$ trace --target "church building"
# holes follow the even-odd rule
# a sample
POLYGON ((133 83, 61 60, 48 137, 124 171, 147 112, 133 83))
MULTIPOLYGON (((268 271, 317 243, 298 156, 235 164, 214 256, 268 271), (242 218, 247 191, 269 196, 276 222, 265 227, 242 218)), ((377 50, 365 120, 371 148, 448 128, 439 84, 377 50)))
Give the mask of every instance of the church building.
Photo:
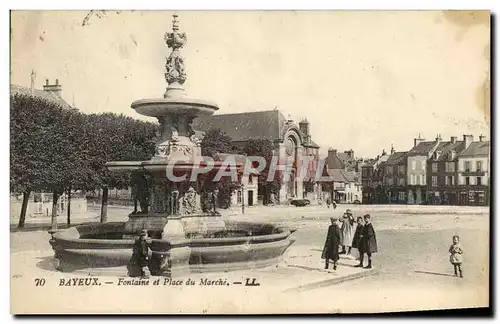
POLYGON ((289 179, 283 179, 278 198, 279 203, 284 203, 294 198, 298 199, 307 198, 311 200, 319 199, 320 189, 314 178, 319 159, 319 146, 311 138, 309 121, 303 120, 297 123, 290 118, 286 118, 278 109, 273 110, 228 114, 218 114, 206 117, 196 118, 193 122, 193 129, 203 133, 218 128, 232 138, 232 142, 235 148, 243 149, 250 139, 262 139, 269 140, 274 146, 275 154, 279 157, 279 161, 291 161, 292 163, 283 163, 291 168, 289 179), (306 172, 300 172, 302 156, 308 156, 309 165, 306 172))

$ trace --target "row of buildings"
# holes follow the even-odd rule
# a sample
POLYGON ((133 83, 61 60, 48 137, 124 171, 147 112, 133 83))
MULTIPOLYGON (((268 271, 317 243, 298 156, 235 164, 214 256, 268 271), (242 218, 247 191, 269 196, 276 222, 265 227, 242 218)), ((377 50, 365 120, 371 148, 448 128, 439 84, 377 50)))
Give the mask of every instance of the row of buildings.
POLYGON ((363 194, 363 203, 372 204, 406 204, 483 205, 488 205, 490 200, 489 184, 490 180, 490 143, 482 134, 476 141, 472 135, 465 135, 459 140, 456 136, 444 141, 439 134, 433 141, 425 141, 420 135, 414 139, 413 147, 409 151, 401 152, 395 152, 393 148, 390 155, 383 153, 363 164, 361 168, 361 178, 363 194))
MULTIPOLYGON (((234 149, 243 148, 250 139, 263 139, 271 142, 280 161, 288 161, 287 165, 290 169, 290 177, 282 181, 279 192, 271 197, 263 197, 262 186, 256 177, 249 179, 242 179, 243 185, 241 191, 236 192, 232 200, 234 205, 244 204, 249 205, 261 204, 265 200, 272 203, 282 204, 294 199, 308 198, 312 203, 322 203, 330 197, 340 203, 372 203, 485 205, 489 204, 489 165, 490 143, 481 135, 477 141, 470 135, 466 135, 460 140, 456 137, 451 137, 449 141, 443 141, 439 135, 434 141, 427 141, 419 137, 414 139, 413 147, 409 151, 396 152, 393 148, 388 155, 385 151, 374 159, 364 159, 356 158, 352 149, 343 152, 335 149, 329 149, 321 174, 330 180, 320 182, 315 177, 320 166, 320 147, 312 140, 309 122, 305 119, 298 122, 284 116, 279 109, 272 110, 230 114, 219 114, 195 119, 192 126, 200 138, 211 128, 218 128, 232 138, 234 149), (304 174, 300 173, 302 156, 308 156, 309 163, 304 174)), ((11 85, 11 93, 27 93, 60 103, 64 107, 73 108, 61 96, 62 88, 57 79, 54 85, 47 81, 42 90, 35 89, 33 77, 31 88, 11 85)))

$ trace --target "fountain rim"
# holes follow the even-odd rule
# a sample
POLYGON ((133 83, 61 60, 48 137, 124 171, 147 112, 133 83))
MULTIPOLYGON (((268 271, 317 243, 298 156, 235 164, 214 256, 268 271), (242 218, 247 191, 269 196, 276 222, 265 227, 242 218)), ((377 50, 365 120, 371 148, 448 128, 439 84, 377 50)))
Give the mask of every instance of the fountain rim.
MULTIPOLYGON (((141 170, 148 171, 156 171, 160 170, 173 169, 173 171, 191 171, 193 170, 207 167, 209 165, 202 159, 197 162, 182 161, 159 159, 158 160, 136 161, 111 161, 106 163, 105 167, 110 170, 117 171, 137 171, 141 170)), ((240 170, 244 166, 240 164, 233 165, 229 164, 225 164, 224 161, 212 161, 212 170, 216 170, 223 169, 231 171, 232 170, 240 170)))
MULTIPOLYGON (((284 240, 296 231, 294 230, 267 223, 253 223, 257 225, 271 225, 275 228, 281 231, 277 233, 239 237, 207 238, 190 238, 170 240, 168 239, 150 239, 153 251, 156 248, 164 248, 168 247, 172 248, 185 247, 189 247, 194 248, 207 246, 231 246, 245 244, 259 244, 269 242, 284 240)), ((62 229, 52 234, 51 242, 62 244, 77 245, 79 250, 82 250, 82 245, 91 245, 86 248, 100 250, 112 248, 127 248, 134 243, 134 239, 92 239, 76 237, 73 235, 75 230, 81 235, 79 229, 104 225, 100 223, 86 224, 77 225, 68 229, 62 229)), ((121 225, 127 222, 109 222, 104 224, 106 225, 121 225)), ((236 221, 234 223, 247 224, 253 222, 240 222, 236 221)), ((72 249, 72 246, 66 246, 67 249, 72 249)))
POLYGON ((150 98, 140 99, 132 102, 131 107, 132 108, 139 113, 148 116, 155 117, 179 114, 200 115, 210 115, 220 109, 216 103, 210 101, 199 99, 195 99, 187 97, 168 97, 166 98, 150 98), (152 106, 166 111, 159 114, 158 111, 150 112, 147 108, 152 106), (188 110, 195 109, 200 110, 194 114, 188 110))

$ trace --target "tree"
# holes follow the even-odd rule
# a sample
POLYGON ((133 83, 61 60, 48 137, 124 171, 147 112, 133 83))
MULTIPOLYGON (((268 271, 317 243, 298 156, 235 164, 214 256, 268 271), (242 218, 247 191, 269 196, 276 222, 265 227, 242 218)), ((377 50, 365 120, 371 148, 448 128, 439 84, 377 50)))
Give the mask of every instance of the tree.
POLYGON ((223 132, 219 129, 211 129, 206 132, 201 143, 201 150, 203 156, 214 157, 218 153, 232 153, 232 140, 230 136, 223 132))
MULTIPOLYGON (((113 114, 85 115, 74 109, 63 108, 59 104, 31 95, 14 93, 11 97, 10 148, 11 169, 10 176, 10 191, 24 194, 19 223, 19 227, 23 227, 30 193, 34 191, 48 191, 53 193, 52 228, 57 228, 57 201, 66 190, 69 204, 72 190, 91 190, 102 186, 106 192, 108 187, 124 188, 130 185, 130 174, 110 173, 105 167, 106 162, 119 160, 142 160, 152 157, 154 150, 153 139, 157 130, 157 124, 138 121, 132 118, 113 114)), ((70 224, 70 205, 68 205, 68 224, 70 224)))
POLYGON ((23 194, 23 200, 18 227, 24 227, 27 208, 30 195, 33 191, 42 189, 47 187, 47 179, 43 173, 51 159, 46 156, 50 153, 41 146, 41 140, 45 135, 46 129, 55 121, 50 119, 48 111, 57 109, 55 104, 37 97, 23 94, 13 94, 10 98, 10 191, 23 194))
MULTIPOLYGON (((267 206, 271 194, 275 195, 279 195, 283 175, 281 171, 277 170, 274 174, 272 180, 268 177, 274 154, 274 146, 271 141, 264 139, 250 139, 247 143, 243 150, 248 156, 258 156, 264 158, 266 162, 265 168, 260 173, 258 178, 259 182, 259 191, 263 198, 263 203, 267 206)), ((257 168, 257 165, 252 166, 257 168)))
MULTIPOLYGON (((214 171, 205 175, 202 180, 201 190, 204 203, 203 205, 213 206, 216 202, 211 201, 212 194, 217 190, 217 205, 221 208, 229 208, 231 204, 231 196, 240 186, 238 181, 233 181, 227 177, 222 177, 219 182, 215 183, 213 180, 218 170, 212 170, 214 171)), ((202 155, 214 158, 217 153, 230 153, 238 154, 233 149, 232 140, 230 136, 218 129, 211 129, 206 132, 201 143, 201 147, 202 155)))
POLYGON ((95 175, 94 182, 95 180, 94 188, 103 188, 103 193, 101 211, 101 222, 107 222, 107 201, 109 188, 125 189, 131 186, 131 174, 122 172, 110 172, 105 166, 106 163, 112 161, 137 161, 146 160, 152 157, 154 153, 154 141, 158 128, 157 124, 135 120, 122 114, 118 115, 110 113, 94 114, 88 116, 86 134, 92 144, 90 149, 91 163, 95 175))

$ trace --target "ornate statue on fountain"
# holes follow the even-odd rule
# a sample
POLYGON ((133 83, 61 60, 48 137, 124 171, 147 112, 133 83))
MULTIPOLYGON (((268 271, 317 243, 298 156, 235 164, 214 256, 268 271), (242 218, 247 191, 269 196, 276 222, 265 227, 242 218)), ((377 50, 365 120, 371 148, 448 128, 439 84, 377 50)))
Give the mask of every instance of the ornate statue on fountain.
POLYGON ((184 33, 180 33, 178 25, 177 15, 174 15, 173 26, 173 32, 166 33, 164 37, 166 43, 169 48, 172 48, 172 52, 168 58, 167 58, 165 67, 166 69, 165 77, 166 81, 170 84, 176 82, 182 85, 186 81, 186 76, 183 57, 182 59, 179 49, 182 48, 187 41, 187 35, 184 33))
POLYGON ((191 215, 196 213, 198 211, 196 197, 197 199, 197 194, 195 190, 192 186, 190 186, 184 195, 182 199, 182 209, 183 214, 187 215, 191 215))
POLYGON ((179 191, 176 185, 174 184, 175 187, 173 187, 171 192, 170 199, 170 214, 173 215, 177 215, 179 211, 179 191))
MULTIPOLYGON (((149 196, 150 196, 148 180, 146 174, 134 174, 132 179, 134 187, 133 191, 134 195, 134 200, 139 202, 140 209, 140 213, 147 214, 149 205, 149 196)), ((135 206, 133 213, 134 214, 138 213, 136 206, 135 206)))

